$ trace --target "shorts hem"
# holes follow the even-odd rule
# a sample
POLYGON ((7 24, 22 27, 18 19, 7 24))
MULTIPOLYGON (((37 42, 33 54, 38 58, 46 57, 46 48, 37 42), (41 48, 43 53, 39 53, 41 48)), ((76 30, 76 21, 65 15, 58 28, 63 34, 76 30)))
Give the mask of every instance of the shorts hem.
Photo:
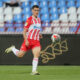
POLYGON ((40 47, 41 50, 41 46, 36 46, 31 49, 34 49, 36 47, 40 47))

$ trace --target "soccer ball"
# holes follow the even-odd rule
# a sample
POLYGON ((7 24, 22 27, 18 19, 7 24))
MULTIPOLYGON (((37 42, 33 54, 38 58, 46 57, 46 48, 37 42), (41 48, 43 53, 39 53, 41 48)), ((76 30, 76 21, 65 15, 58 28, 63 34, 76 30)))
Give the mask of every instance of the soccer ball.
POLYGON ((55 42, 59 42, 61 40, 61 36, 58 34, 52 34, 51 39, 53 43, 55 42))

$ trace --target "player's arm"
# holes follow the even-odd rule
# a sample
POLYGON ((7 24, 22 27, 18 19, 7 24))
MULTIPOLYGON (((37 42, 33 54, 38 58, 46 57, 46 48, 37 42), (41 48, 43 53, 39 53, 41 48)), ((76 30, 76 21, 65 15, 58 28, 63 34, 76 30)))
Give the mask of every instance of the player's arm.
MULTIPOLYGON (((42 31, 42 27, 40 27, 40 31, 39 38, 42 39, 43 37, 41 33, 42 31)), ((41 24, 41 21, 39 17, 40 22, 41 24)))
POLYGON ((30 45, 29 44, 28 40, 27 39, 26 33, 28 29, 24 28, 23 32, 23 36, 25 41, 26 46, 30 45))
POLYGON ((24 28, 23 33, 24 40, 27 41, 27 38, 26 33, 28 29, 24 28))
POLYGON ((27 46, 29 45, 29 41, 28 43, 26 32, 27 32, 30 25, 30 20, 28 19, 25 24, 24 26, 23 35, 25 41, 27 46))
POLYGON ((40 39, 43 38, 42 34, 39 34, 40 39))

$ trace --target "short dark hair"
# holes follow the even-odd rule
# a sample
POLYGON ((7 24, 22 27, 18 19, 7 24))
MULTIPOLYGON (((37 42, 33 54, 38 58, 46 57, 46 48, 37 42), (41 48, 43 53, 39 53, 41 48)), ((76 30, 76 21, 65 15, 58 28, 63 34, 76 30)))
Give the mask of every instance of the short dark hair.
POLYGON ((40 8, 39 7, 38 5, 34 5, 33 4, 32 9, 36 8, 40 8))

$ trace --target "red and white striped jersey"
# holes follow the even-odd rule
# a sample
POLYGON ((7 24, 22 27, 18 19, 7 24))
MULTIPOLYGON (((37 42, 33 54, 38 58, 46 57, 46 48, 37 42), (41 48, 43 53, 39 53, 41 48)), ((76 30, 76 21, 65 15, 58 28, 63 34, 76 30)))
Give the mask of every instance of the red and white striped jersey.
POLYGON ((27 34, 26 34, 28 39, 37 40, 39 40, 39 34, 41 27, 41 25, 40 18, 35 18, 32 16, 30 16, 27 20, 25 24, 24 28, 27 28, 28 29, 27 34))

